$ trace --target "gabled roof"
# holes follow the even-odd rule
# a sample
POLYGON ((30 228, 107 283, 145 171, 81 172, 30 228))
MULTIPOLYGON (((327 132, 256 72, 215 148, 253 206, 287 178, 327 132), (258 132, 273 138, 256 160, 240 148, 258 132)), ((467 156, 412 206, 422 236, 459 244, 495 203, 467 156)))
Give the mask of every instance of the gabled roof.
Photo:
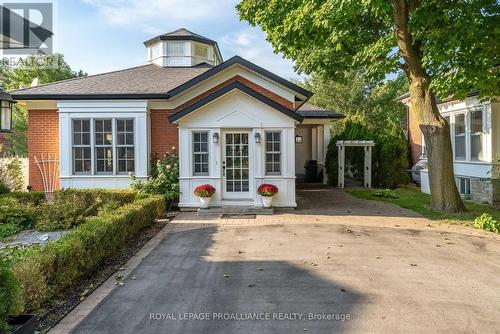
POLYGON ((267 97, 247 86, 237 81, 235 81, 225 86, 224 86, 205 97, 181 110, 169 116, 168 118, 170 122, 174 122, 186 116, 218 98, 234 90, 239 90, 248 95, 256 99, 291 118, 299 122, 302 122, 303 118, 302 116, 267 97))
POLYGON ((174 31, 157 36, 144 42, 144 45, 148 46, 156 42, 161 41, 169 40, 173 41, 180 40, 190 40, 208 44, 216 46, 218 44, 215 41, 190 31, 184 28, 181 28, 174 31))
POLYGON ((292 82, 281 77, 239 56, 233 56, 233 57, 209 70, 195 78, 177 87, 169 92, 170 96, 174 96, 181 93, 199 83, 210 78, 224 70, 225 70, 234 65, 239 65, 247 68, 252 71, 273 81, 307 98, 313 95, 311 92, 297 85, 292 82))
POLYGON ((309 103, 305 103, 299 107, 297 111, 297 113, 305 118, 319 118, 340 119, 346 117, 342 114, 331 111, 321 107, 319 107, 309 103))

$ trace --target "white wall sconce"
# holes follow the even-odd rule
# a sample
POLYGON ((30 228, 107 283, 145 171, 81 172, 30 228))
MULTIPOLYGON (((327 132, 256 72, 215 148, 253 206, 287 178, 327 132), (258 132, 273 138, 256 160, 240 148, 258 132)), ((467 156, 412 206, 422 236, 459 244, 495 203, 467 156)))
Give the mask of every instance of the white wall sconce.
POLYGON ((214 134, 213 132, 213 143, 218 143, 219 141, 219 133, 215 132, 214 134))
POLYGON ((295 143, 299 144, 303 143, 303 137, 299 135, 296 135, 295 138, 295 143))
POLYGON ((255 133, 255 142, 257 143, 261 143, 261 137, 260 133, 256 132, 258 133, 255 133))

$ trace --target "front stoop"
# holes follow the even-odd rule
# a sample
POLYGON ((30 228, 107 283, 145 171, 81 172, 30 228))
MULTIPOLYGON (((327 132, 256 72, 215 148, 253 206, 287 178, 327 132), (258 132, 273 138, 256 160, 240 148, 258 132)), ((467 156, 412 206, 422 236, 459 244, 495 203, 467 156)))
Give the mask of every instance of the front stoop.
POLYGON ((236 216, 253 215, 270 215, 274 214, 274 207, 267 208, 263 207, 247 206, 220 206, 222 207, 199 208, 197 211, 199 216, 200 215, 212 216, 217 215, 232 215, 236 216))

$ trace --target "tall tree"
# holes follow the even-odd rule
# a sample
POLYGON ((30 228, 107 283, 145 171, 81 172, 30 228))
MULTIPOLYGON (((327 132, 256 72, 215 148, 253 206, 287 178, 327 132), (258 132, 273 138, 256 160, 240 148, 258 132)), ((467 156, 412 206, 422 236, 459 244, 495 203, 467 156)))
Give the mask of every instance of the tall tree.
POLYGON ((500 74, 497 66, 500 62, 498 43, 500 36, 500 27, 498 23, 500 6, 497 0, 291 0, 242 0, 237 7, 240 17, 263 29, 275 50, 294 60, 298 70, 308 73, 317 72, 336 77, 351 68, 361 68, 366 75, 381 80, 385 74, 399 70, 404 72, 409 82, 412 110, 417 113, 428 150, 429 175, 432 198, 431 206, 435 209, 450 212, 462 212, 465 208, 457 190, 453 173, 453 162, 449 126, 437 109, 436 98, 446 98, 452 93, 455 98, 464 98, 470 90, 480 88, 482 98, 499 95, 500 74))
MULTIPOLYGON (((72 70, 70 66, 65 61, 63 55, 56 54, 54 55, 28 56, 18 67, 13 68, 0 65, 0 76, 2 76, 2 80, 0 84, 5 90, 11 90, 30 87, 36 78, 39 85, 77 77, 86 76, 87 74, 81 70, 77 72, 72 70)), ((27 111, 24 106, 17 104, 14 106, 12 132, 6 135, 6 138, 11 141, 12 145, 10 150, 12 154, 20 156, 26 156, 28 152, 27 146, 28 140, 27 136, 28 128, 27 111)))
MULTIPOLYGON (((392 79, 377 83, 370 82, 363 74, 356 71, 351 71, 343 74, 343 77, 324 77, 318 74, 314 73, 307 78, 301 85, 314 93, 311 99, 312 103, 325 108, 338 112, 347 116, 362 116, 368 119, 371 126, 378 127, 392 128, 398 130, 402 130, 405 117, 405 106, 395 99, 407 91, 406 77, 398 76, 392 79)), ((344 122, 334 122, 333 127, 341 127, 344 122)))

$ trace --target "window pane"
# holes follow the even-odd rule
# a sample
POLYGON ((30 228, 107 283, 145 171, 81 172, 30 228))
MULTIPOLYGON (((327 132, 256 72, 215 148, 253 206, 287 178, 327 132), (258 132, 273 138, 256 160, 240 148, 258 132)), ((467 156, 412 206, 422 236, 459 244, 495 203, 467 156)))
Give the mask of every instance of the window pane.
POLYGON ((461 134, 465 134, 465 114, 455 115, 455 135, 461 134))
POLYGON ((465 136, 455 136, 455 158, 460 160, 464 160, 466 158, 465 149, 465 136))
POLYGON ((266 167, 266 174, 275 175, 279 175, 281 171, 281 167, 280 163, 281 157, 281 132, 276 131, 274 132, 266 132, 266 155, 265 153, 266 161, 265 165, 266 167))
POLYGON ((483 131, 482 110, 478 109, 471 112, 471 133, 482 133, 483 131))
POLYGON ((208 163, 208 132, 193 132, 193 173, 196 175, 208 175, 209 170, 208 163))
POLYGON ((474 135, 471 135, 471 159, 476 160, 483 160, 484 158, 482 140, 482 135, 476 135, 478 134, 474 135))

